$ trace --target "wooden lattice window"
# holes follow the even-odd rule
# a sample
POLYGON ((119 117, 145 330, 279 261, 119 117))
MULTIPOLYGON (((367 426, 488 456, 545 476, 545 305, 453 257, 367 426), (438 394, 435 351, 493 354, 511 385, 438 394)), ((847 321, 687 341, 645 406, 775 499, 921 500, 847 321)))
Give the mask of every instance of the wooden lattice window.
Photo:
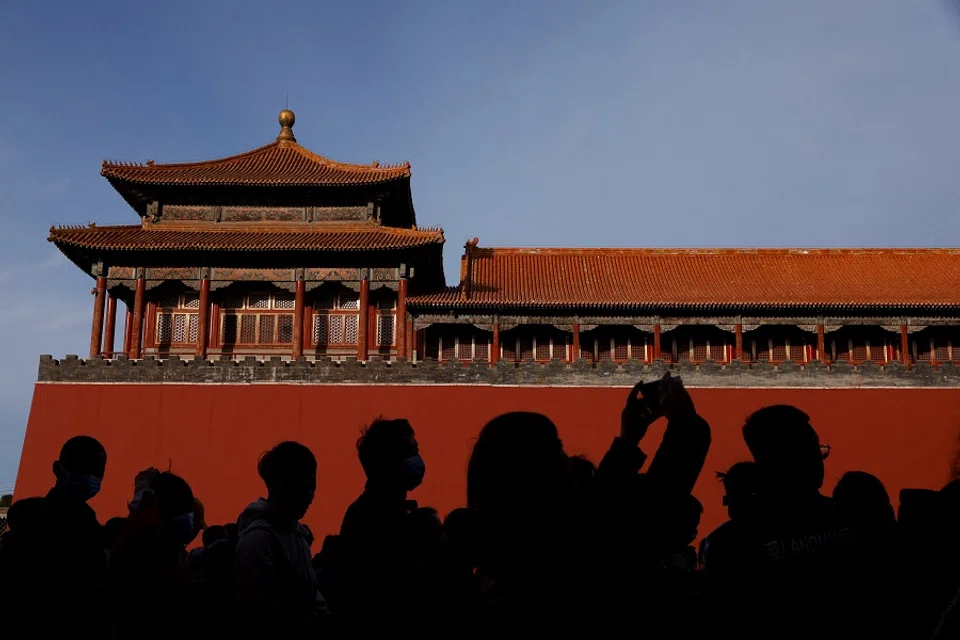
MULTIPOLYGON (((343 292, 339 293, 327 293, 319 297, 314 304, 314 312, 312 326, 312 335, 313 343, 322 347, 330 346, 341 347, 357 345, 359 333, 359 298, 357 294, 352 292, 343 292)), ((378 340, 384 327, 378 326, 378 340)))
POLYGON ((704 362, 708 359, 707 348, 707 342, 706 338, 696 337, 691 340, 692 361, 697 362, 704 362))
POLYGON ((395 316, 391 314, 382 314, 378 316, 377 331, 377 344, 382 347, 386 347, 393 346, 395 342, 395 316))
POLYGON ((199 325, 198 314, 159 312, 157 318, 156 340, 158 344, 196 344, 198 337, 198 329, 199 325))
POLYGON ((526 361, 534 358, 535 354, 534 349, 534 342, 532 337, 517 337, 518 349, 518 361, 526 361))
POLYGON ((293 314, 286 314, 224 313, 221 324, 221 340, 223 344, 228 345, 240 344, 245 345, 268 345, 291 344, 293 337, 293 314))
POLYGON ((457 355, 457 342, 455 336, 448 335, 440 337, 440 356, 441 360, 447 361, 456 359, 457 355))
POLYGON ((787 351, 788 359, 797 363, 803 363, 807 362, 807 347, 805 342, 795 339, 792 340, 787 343, 787 351))
POLYGON ((474 358, 482 360, 489 360, 490 354, 490 341, 487 335, 483 334, 479 334, 474 337, 474 358))
POLYGON ((869 360, 867 342, 858 340, 856 341, 851 341, 852 345, 852 360, 856 363, 864 362, 869 360))
POLYGON ((396 341, 395 328, 396 328, 395 309, 396 305, 394 297, 382 296, 377 301, 377 345, 381 347, 391 347, 395 345, 396 341))
POLYGON ((595 356, 595 347, 594 340, 590 339, 581 341, 580 350, 580 358, 593 363, 595 356))
POLYGON ((707 346, 708 358, 716 362, 725 362, 727 358, 726 344, 719 340, 709 340, 707 346))
POLYGON ((199 296, 197 292, 172 293, 168 292, 160 295, 155 302, 157 310, 155 320, 156 326, 155 340, 158 345, 181 345, 196 344, 199 332, 199 296))
POLYGON ((620 363, 629 359, 629 341, 627 337, 622 335, 618 335, 613 338, 613 358, 620 363))
POLYGON ((951 354, 951 346, 948 340, 935 338, 932 340, 933 344, 933 348, 934 360, 939 363, 948 362, 952 361, 951 354))
MULTIPOLYGON (((490 353, 490 334, 475 330, 471 327, 447 327, 445 332, 439 338, 440 360, 445 361, 457 360, 468 362, 478 359, 485 360, 489 359, 490 353)), ((508 339, 504 346, 512 344, 512 339, 508 339)))
POLYGON ((516 337, 511 336, 504 339, 502 343, 502 359, 505 361, 511 362, 516 360, 517 351, 516 344, 516 337))
POLYGON ((228 292, 221 296, 220 305, 223 310, 221 321, 221 343, 225 345, 287 345, 293 343, 293 334, 294 314, 280 312, 293 309, 295 304, 293 295, 287 292, 228 292))
POLYGON ((596 339, 596 347, 597 361, 612 360, 612 354, 611 341, 608 336, 604 338, 596 339))
POLYGON ((753 340, 756 361, 772 361, 773 359, 772 355, 771 342, 767 337, 762 339, 753 340))
POLYGON ((771 340, 770 357, 770 361, 781 363, 788 359, 786 340, 771 340))

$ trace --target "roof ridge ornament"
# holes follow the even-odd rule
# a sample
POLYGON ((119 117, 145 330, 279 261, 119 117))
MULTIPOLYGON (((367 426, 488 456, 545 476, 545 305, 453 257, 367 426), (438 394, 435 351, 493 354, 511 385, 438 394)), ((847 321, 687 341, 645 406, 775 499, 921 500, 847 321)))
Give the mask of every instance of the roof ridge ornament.
POLYGON ((284 110, 280 111, 278 119, 281 129, 277 139, 278 142, 288 141, 291 142, 297 142, 292 130, 295 123, 295 115, 293 111, 285 108, 284 110))

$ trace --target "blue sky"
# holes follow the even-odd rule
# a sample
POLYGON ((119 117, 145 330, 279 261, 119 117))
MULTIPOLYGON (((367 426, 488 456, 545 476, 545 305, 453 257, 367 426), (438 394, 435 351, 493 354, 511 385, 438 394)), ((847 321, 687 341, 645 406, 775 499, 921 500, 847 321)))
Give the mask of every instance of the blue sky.
POLYGON ((89 337, 91 281, 44 241, 51 224, 132 223, 136 215, 98 174, 102 159, 176 161, 207 159, 253 148, 274 139, 285 93, 297 114, 297 139, 316 152, 344 161, 412 162, 414 199, 420 223, 445 227, 447 280, 454 280, 463 240, 478 235, 482 245, 609 246, 957 246, 960 238, 960 12, 946 0, 766 0, 451 2, 447 1, 257 2, 240 1, 88 2, 5 0, 0 5, 0 317, 4 362, 0 375, 0 492, 14 483, 39 354, 85 353, 89 337))

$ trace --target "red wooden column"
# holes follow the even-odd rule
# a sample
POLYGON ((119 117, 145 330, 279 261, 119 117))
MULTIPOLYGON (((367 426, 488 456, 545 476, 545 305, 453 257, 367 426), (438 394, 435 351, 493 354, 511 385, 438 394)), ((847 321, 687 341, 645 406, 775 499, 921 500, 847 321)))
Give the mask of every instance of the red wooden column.
POLYGON ((141 351, 145 352, 147 348, 151 348, 156 346, 157 330, 156 314, 157 308, 156 302, 152 301, 146 303, 145 307, 144 320, 142 330, 142 344, 141 351))
POLYGON ((103 334, 104 312, 104 308, 106 293, 106 278, 101 276, 96 278, 96 283, 93 314, 89 358, 95 358, 101 354, 103 334))
POLYGON ((743 354, 742 355, 743 347, 742 323, 735 323, 735 357, 741 361, 744 361, 743 354))
POLYGON ((661 325, 658 323, 653 325, 653 349, 652 360, 656 360, 661 359, 661 325))
POLYGON ((412 317, 406 321, 405 347, 406 347, 404 356, 409 360, 413 360, 413 352, 416 347, 416 333, 413 328, 413 324, 412 317))
POLYGON ((114 347, 116 326, 117 304, 116 298, 108 293, 106 305, 106 315, 104 335, 104 343, 102 355, 106 358, 112 358, 114 354, 114 347))
POLYGON ((406 357, 406 346, 407 342, 406 335, 407 317, 406 304, 408 281, 406 277, 401 277, 398 283, 397 303, 396 314, 396 351, 397 357, 406 357))
POLYGON ((132 322, 132 328, 130 334, 130 347, 128 353, 129 359, 140 359, 142 351, 142 335, 144 320, 145 292, 145 279, 139 276, 136 281, 135 295, 132 322))
POLYGON ((208 344, 208 348, 216 348, 220 346, 220 316, 220 306, 216 301, 210 304, 210 327, 208 344))
POLYGON ((825 347, 825 332, 823 324, 817 324, 817 347, 820 361, 824 363, 829 363, 830 359, 827 355, 825 347))
POLYGON ((304 319, 305 289, 305 281, 301 279, 296 280, 293 334, 292 341, 293 341, 292 356, 295 360, 303 355, 304 319))
POLYGON ((911 367, 908 325, 904 324, 901 327, 901 361, 908 369, 911 367))
POLYGON ((132 327, 133 313, 129 304, 127 304, 125 312, 123 346, 123 353, 129 355, 131 347, 132 327))
POLYGON ((367 270, 364 268, 360 284, 359 301, 358 351, 357 356, 358 360, 367 361, 369 353, 368 340, 369 308, 369 279, 367 270))
POLYGON ((492 337, 490 349, 489 360, 492 363, 497 363, 500 359, 500 329, 499 320, 496 318, 492 324, 492 337))
POLYGON ((207 355, 210 311, 210 281, 208 277, 203 277, 200 282, 199 303, 197 344, 196 353, 196 357, 202 359, 206 359, 207 355))
POLYGON ((571 362, 575 362, 581 357, 580 350, 580 324, 576 322, 572 324, 572 340, 570 360, 571 362))

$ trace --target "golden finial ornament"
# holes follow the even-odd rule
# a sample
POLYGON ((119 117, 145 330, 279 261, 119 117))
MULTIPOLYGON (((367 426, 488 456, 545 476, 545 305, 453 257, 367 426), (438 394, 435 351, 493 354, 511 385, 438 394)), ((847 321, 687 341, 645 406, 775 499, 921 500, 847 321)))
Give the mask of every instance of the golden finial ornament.
POLYGON ((286 141, 297 142, 292 130, 295 123, 295 115, 293 111, 285 108, 284 110, 280 111, 278 120, 281 127, 280 133, 277 138, 278 141, 286 141))

